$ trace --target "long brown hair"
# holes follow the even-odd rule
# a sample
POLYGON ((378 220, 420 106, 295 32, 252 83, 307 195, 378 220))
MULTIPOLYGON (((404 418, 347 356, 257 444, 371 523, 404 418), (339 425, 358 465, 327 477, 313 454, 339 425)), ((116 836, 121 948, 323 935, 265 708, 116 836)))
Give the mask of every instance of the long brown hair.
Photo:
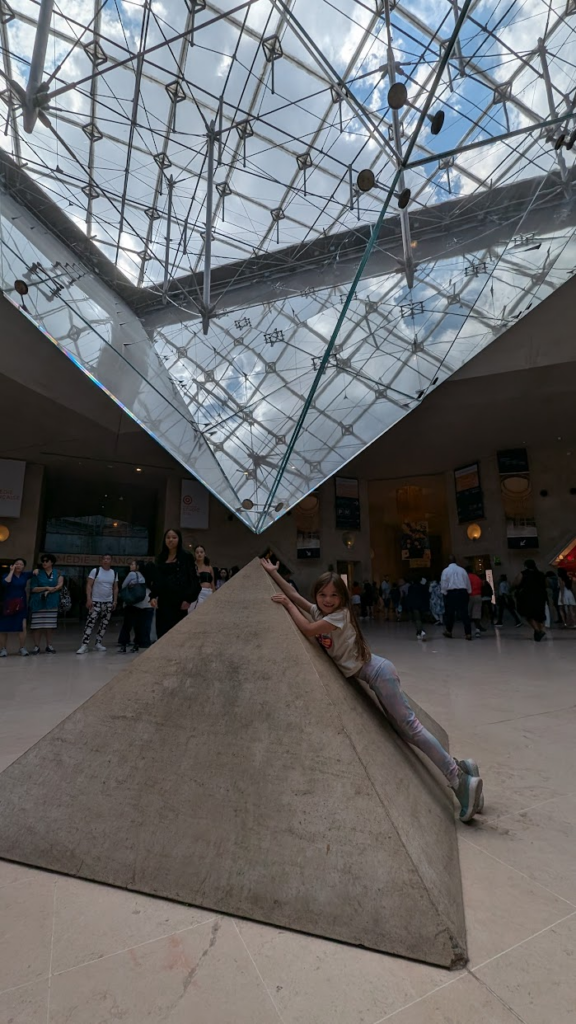
POLYGON ((339 609, 343 608, 347 610, 349 614, 350 621, 356 633, 356 652, 361 661, 365 663, 369 661, 371 657, 371 653, 366 641, 362 633, 353 610, 349 591, 341 577, 336 572, 326 572, 320 576, 313 586, 312 594, 312 598, 315 604, 318 594, 326 587, 332 583, 336 591, 340 602, 339 609))

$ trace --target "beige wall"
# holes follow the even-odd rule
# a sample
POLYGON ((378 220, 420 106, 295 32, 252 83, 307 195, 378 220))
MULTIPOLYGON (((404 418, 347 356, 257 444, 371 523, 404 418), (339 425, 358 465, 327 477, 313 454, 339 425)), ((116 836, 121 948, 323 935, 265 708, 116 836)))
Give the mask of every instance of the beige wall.
MULTIPOLYGON (((335 570, 338 560, 347 561, 349 554, 342 540, 342 531, 335 529, 334 482, 330 481, 319 489, 321 524, 320 528, 321 558, 308 561, 298 560, 296 546, 296 524, 294 515, 285 515, 262 535, 256 536, 234 516, 230 519, 230 512, 210 495, 209 530, 182 530, 186 546, 203 543, 213 564, 220 566, 244 565, 255 557, 261 556, 269 546, 292 570, 299 588, 307 594, 316 578, 332 564, 335 570)), ((358 574, 362 579, 370 577, 370 539, 367 484, 362 482, 360 490, 362 529, 357 535, 350 557, 358 563, 358 574)), ((167 480, 163 525, 164 530, 179 523, 181 477, 174 477, 167 480)))
POLYGON ((8 527, 10 535, 7 541, 0 543, 0 559, 2 563, 11 562, 17 557, 26 558, 29 569, 33 564, 35 558, 38 553, 39 533, 41 522, 44 470, 42 465, 27 463, 26 468, 21 513, 19 518, 6 517, 1 520, 2 524, 8 527))
POLYGON ((446 489, 454 553, 461 559, 481 555, 499 556, 502 563, 501 571, 511 575, 520 570, 526 557, 532 557, 544 570, 561 547, 576 535, 576 497, 569 494, 569 489, 576 486, 576 452, 561 441, 541 447, 528 447, 535 516, 539 539, 539 549, 525 552, 508 549, 505 520, 500 493, 500 482, 496 454, 480 460, 481 481, 484 494, 485 520, 478 520, 483 532, 479 542, 470 541, 466 534, 467 524, 458 524, 457 519, 453 475, 451 471, 446 473, 446 489), (540 497, 540 490, 548 490, 548 497, 540 497))

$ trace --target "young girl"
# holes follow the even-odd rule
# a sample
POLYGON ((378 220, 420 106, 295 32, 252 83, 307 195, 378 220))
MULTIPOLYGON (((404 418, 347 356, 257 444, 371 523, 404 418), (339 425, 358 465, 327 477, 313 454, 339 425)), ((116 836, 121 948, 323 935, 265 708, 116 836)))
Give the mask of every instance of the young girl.
POLYGON ((313 589, 313 604, 295 592, 278 573, 278 566, 265 559, 260 563, 284 593, 272 596, 271 600, 284 606, 304 636, 316 639, 346 677, 356 676, 367 684, 374 693, 385 713, 406 741, 422 750, 445 776, 461 805, 460 820, 468 822, 483 807, 482 786, 477 763, 471 760, 457 761, 446 752, 436 738, 419 722, 402 691, 397 671, 392 663, 370 652, 352 610, 348 590, 339 575, 328 571, 318 579, 313 589), (303 615, 302 611, 312 617, 312 623, 303 615))

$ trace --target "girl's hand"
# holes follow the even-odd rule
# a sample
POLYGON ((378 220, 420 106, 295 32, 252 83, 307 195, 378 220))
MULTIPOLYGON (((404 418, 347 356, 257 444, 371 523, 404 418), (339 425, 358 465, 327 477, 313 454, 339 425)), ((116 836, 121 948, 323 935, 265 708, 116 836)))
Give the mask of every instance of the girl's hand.
POLYGON ((279 562, 275 564, 269 559, 261 559, 260 562, 263 568, 270 574, 279 570, 279 562))
POLYGON ((275 603, 280 604, 287 608, 290 607, 291 603, 290 599, 286 595, 282 594, 274 594, 271 599, 275 603))

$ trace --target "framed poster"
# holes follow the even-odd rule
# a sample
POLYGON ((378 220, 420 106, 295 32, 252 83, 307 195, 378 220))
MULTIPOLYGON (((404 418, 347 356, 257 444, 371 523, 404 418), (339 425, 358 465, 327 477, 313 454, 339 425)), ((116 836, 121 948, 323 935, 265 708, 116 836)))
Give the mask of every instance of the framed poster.
POLYGON ((458 523, 465 523, 484 518, 484 511, 483 494, 480 482, 479 465, 474 463, 454 471, 458 523))
POLYGON ((343 530, 361 530, 359 488, 358 479, 335 477, 335 499, 336 529, 343 530))
POLYGON ((0 459, 0 517, 19 518, 21 511, 26 463, 23 461, 0 459))
POLYGON ((534 506, 528 455, 526 448, 498 451, 497 456, 503 509, 506 519, 507 545, 508 549, 537 549, 539 545, 538 533, 534 513, 534 506))
POLYGON ((181 481, 180 527, 192 529, 208 529, 209 523, 209 493, 203 485, 195 480, 186 479, 181 481))

